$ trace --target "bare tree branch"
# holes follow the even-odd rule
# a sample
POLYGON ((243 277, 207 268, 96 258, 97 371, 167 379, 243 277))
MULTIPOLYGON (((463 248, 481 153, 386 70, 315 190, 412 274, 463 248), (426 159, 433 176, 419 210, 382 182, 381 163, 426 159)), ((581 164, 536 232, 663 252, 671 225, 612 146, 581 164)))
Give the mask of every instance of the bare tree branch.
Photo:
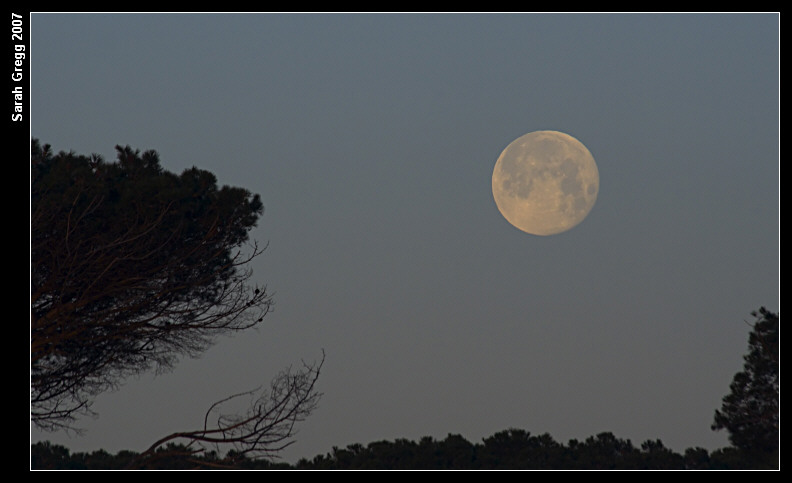
MULTIPOLYGON (((317 363, 305 363, 296 371, 290 368, 282 372, 271 382, 268 390, 257 389, 233 395, 216 402, 206 411, 203 429, 173 433, 158 440, 131 462, 128 468, 141 468, 159 458, 183 455, 196 456, 212 450, 220 452, 224 446, 231 448, 227 456, 218 462, 211 464, 220 467, 232 467, 242 458, 272 458, 294 442, 293 437, 296 433, 295 425, 305 420, 315 409, 322 394, 315 389, 325 357, 323 352, 322 359, 317 363), (229 403, 243 398, 249 398, 251 402, 244 413, 226 413, 223 408, 229 403)), ((191 460, 198 465, 205 464, 199 460, 191 460)))

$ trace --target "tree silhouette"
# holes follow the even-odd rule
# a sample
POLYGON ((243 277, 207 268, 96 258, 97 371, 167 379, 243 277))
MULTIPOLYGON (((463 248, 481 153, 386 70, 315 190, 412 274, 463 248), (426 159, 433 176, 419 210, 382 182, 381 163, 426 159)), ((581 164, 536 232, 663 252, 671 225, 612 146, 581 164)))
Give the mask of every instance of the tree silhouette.
POLYGON ((744 357, 745 361, 743 371, 736 374, 730 386, 731 393, 724 397, 721 409, 715 411, 713 430, 726 429, 729 433, 729 439, 733 446, 742 451, 745 457, 756 465, 776 467, 778 463, 779 437, 779 366, 778 352, 779 316, 762 307, 759 311, 751 313, 756 319, 749 337, 749 352, 744 357))
POLYGON ((70 453, 65 447, 44 443, 31 444, 31 465, 33 469, 118 469, 132 467, 151 469, 231 468, 238 469, 361 470, 513 470, 519 469, 540 470, 560 469, 565 470, 609 469, 613 470, 662 469, 680 470, 684 469, 705 470, 751 469, 750 465, 738 449, 730 446, 710 453, 701 447, 687 448, 682 455, 665 447, 661 440, 646 440, 638 449, 628 440, 618 438, 611 433, 601 433, 582 442, 574 439, 565 444, 556 441, 547 433, 535 437, 526 431, 512 428, 492 435, 476 445, 457 434, 450 434, 442 441, 428 435, 417 441, 402 439, 377 441, 364 445, 357 443, 341 448, 334 446, 330 453, 318 455, 310 460, 302 458, 296 464, 276 463, 266 459, 249 459, 244 455, 232 451, 222 459, 215 450, 196 454, 192 445, 170 441, 145 455, 123 450, 114 456, 102 450, 91 453, 70 453))
MULTIPOLYGON (((56 154, 33 138, 31 152, 31 420, 45 431, 71 427, 77 416, 89 412, 94 396, 119 384, 130 375, 154 369, 160 371, 171 368, 180 357, 200 355, 219 335, 255 327, 271 309, 272 299, 266 288, 252 285, 249 263, 263 251, 248 235, 264 209, 259 196, 239 187, 218 186, 214 174, 192 167, 178 176, 161 168, 156 151, 143 152, 116 145, 117 161, 109 164, 98 155, 86 156, 62 152, 56 154)), ((318 397, 314 387, 321 363, 276 378, 267 397, 258 399, 248 414, 231 426, 227 415, 212 433, 205 424, 204 429, 216 439, 226 437, 241 445, 241 452, 261 453, 265 441, 278 447, 295 424, 314 408, 318 397), (263 436, 262 426, 275 435, 274 441, 263 436), (258 435, 256 441, 244 439, 252 434, 258 435)))

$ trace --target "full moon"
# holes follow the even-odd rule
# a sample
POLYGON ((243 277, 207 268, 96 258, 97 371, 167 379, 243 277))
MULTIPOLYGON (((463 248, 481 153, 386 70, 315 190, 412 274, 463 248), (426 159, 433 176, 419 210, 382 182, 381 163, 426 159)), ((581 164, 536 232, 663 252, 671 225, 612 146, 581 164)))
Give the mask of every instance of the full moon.
POLYGON ((537 131, 519 137, 505 148, 496 162, 492 177, 492 191, 497 207, 506 220, 517 228, 530 234, 545 236, 556 234, 569 230, 583 221, 591 210, 597 198, 599 186, 599 175, 597 166, 591 153, 580 141, 565 133, 554 131, 537 131))

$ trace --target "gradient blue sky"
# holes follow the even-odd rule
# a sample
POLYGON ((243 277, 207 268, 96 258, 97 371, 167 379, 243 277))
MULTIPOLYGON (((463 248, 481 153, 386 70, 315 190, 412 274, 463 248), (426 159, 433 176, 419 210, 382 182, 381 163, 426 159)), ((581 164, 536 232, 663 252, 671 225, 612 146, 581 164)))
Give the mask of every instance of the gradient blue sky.
POLYGON ((50 439, 77 451, 143 449, 165 434, 200 427, 205 409, 219 398, 266 383, 285 367, 327 356, 319 385, 324 399, 283 456, 289 463, 349 444, 459 433, 473 442, 509 427, 550 434, 560 442, 608 431, 637 443, 658 438, 678 452, 695 445, 713 449, 727 445, 726 434, 711 432, 709 424, 746 352, 751 310, 779 306, 779 16, 775 14, 31 14, 31 134, 56 149, 114 158, 115 144, 158 150, 164 167, 177 173, 194 165, 215 172, 220 183, 244 187, 261 195, 266 209, 252 237, 270 246, 254 265, 254 279, 274 291, 276 305, 259 330, 222 339, 200 359, 182 361, 171 374, 143 376, 96 400, 97 419, 81 420, 82 437, 31 431, 31 440, 50 439), (535 130, 562 130, 583 142, 597 160, 601 180, 598 200, 587 219, 571 231, 546 238, 517 231, 499 214, 491 194, 491 172, 500 153, 513 139, 535 130))

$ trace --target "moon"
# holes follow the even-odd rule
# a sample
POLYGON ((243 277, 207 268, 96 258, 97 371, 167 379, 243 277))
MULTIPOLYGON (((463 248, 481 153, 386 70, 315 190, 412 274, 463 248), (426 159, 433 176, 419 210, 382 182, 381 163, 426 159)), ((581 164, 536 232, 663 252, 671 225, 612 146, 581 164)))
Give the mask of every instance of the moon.
POLYGON ((596 201, 599 188, 599 172, 593 156, 582 143, 570 135, 556 131, 536 131, 524 135, 516 139, 505 148, 496 162, 492 177, 492 192, 499 211, 507 221, 517 228, 530 234, 544 236, 562 233, 576 226, 586 218, 596 201))

